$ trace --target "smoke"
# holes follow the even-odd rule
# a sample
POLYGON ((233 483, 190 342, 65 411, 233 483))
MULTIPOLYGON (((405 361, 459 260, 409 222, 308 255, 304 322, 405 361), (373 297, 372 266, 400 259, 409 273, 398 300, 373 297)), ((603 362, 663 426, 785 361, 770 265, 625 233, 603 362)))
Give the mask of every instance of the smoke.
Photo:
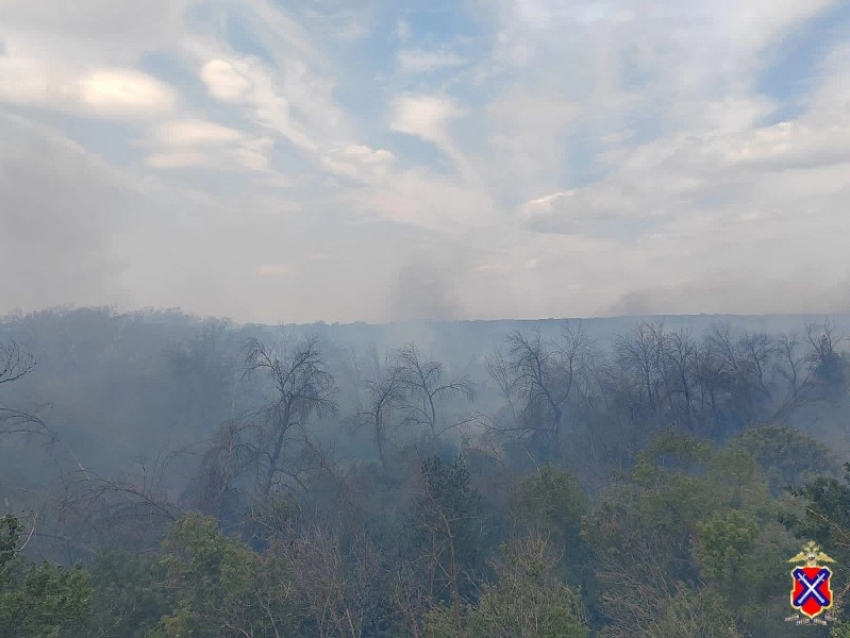
POLYGON ((803 313, 842 314, 850 312, 850 276, 831 281, 822 281, 815 273, 799 272, 789 277, 743 279, 739 273, 730 273, 695 280, 686 284, 653 287, 626 293, 616 302, 602 309, 599 314, 606 316, 623 316, 721 314, 776 315, 803 313))
POLYGON ((458 278, 444 265, 420 263, 407 265, 402 269, 391 292, 390 307, 390 315, 395 320, 454 320, 461 316, 462 310, 458 288, 458 278))
POLYGON ((3 200, 0 212, 0 295, 5 311, 14 308, 31 309, 63 304, 92 305, 118 302, 113 284, 121 263, 110 247, 111 236, 119 227, 122 213, 127 211, 132 199, 131 192, 113 179, 109 170, 79 148, 49 130, 34 126, 19 118, 0 115, 0 191, 3 200))
POLYGON ((441 244, 439 256, 427 250, 416 250, 407 265, 402 267, 389 291, 388 310, 389 319, 393 321, 434 320, 455 320, 463 318, 464 312, 462 275, 468 268, 470 257, 460 246, 441 244))

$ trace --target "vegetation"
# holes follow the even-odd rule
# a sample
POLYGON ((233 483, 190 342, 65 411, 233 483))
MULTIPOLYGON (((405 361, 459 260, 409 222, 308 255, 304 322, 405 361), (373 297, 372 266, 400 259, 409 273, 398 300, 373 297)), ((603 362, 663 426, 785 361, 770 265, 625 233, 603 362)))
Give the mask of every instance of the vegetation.
POLYGON ((442 361, 420 345, 333 342, 323 329, 281 332, 166 316, 116 316, 104 310, 15 317, 0 325, 0 499, 7 511, 0 521, 0 635, 14 637, 210 637, 621 638, 794 637, 802 630, 789 621, 790 559, 811 539, 835 560, 833 624, 806 628, 807 635, 850 637, 850 463, 840 472, 850 389, 850 360, 834 327, 809 325, 803 337, 744 331, 720 324, 699 337, 655 323, 639 323, 603 342, 577 324, 509 333, 489 357, 458 348, 442 361))

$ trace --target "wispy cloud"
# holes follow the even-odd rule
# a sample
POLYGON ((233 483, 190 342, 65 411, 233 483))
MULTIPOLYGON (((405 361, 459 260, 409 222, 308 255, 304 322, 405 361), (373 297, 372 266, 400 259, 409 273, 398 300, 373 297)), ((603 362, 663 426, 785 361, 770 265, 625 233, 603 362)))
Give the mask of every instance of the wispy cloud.
POLYGON ((0 253, 25 267, 27 287, 0 271, 0 289, 9 306, 36 307, 68 302, 171 306, 253 320, 379 320, 414 316, 472 317, 645 312, 824 310, 850 303, 845 240, 850 222, 844 213, 850 156, 850 10, 841 0, 725 2, 686 0, 506 0, 412 6, 362 0, 287 6, 274 0, 155 0, 133 4, 95 0, 56 4, 8 0, 0 5, 0 130, 12 135, 0 155, 0 185, 16 212, 0 211, 0 237, 24 237, 0 253), (781 52, 789 37, 807 51, 807 66, 786 61, 781 52), (799 75, 797 96, 773 86, 771 78, 799 75), (36 259, 14 251, 26 243, 36 259), (65 234, 82 249, 65 247, 65 234))

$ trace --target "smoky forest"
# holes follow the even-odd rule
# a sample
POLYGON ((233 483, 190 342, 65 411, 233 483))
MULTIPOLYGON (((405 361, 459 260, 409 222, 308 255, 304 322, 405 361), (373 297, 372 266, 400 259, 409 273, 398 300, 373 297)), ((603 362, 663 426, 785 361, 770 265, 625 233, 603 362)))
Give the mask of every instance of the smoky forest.
POLYGON ((753 316, 636 317, 616 319, 267 326, 192 317, 176 311, 117 312, 108 308, 60 309, 4 317, 0 325, 0 636, 7 638, 314 638, 719 638, 850 637, 850 361, 847 317, 753 316), (810 540, 834 560, 830 623, 801 626, 790 617, 791 559, 810 540))

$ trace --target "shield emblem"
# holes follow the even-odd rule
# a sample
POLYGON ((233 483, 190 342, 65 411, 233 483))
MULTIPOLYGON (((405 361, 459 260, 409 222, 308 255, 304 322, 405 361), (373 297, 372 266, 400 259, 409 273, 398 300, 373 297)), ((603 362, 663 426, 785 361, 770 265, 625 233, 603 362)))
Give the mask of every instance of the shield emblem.
POLYGON ((817 565, 815 566, 800 566, 794 569, 791 573, 793 583, 790 598, 792 607, 808 618, 813 619, 831 608, 833 603, 833 593, 831 587, 832 572, 828 567, 817 565))

